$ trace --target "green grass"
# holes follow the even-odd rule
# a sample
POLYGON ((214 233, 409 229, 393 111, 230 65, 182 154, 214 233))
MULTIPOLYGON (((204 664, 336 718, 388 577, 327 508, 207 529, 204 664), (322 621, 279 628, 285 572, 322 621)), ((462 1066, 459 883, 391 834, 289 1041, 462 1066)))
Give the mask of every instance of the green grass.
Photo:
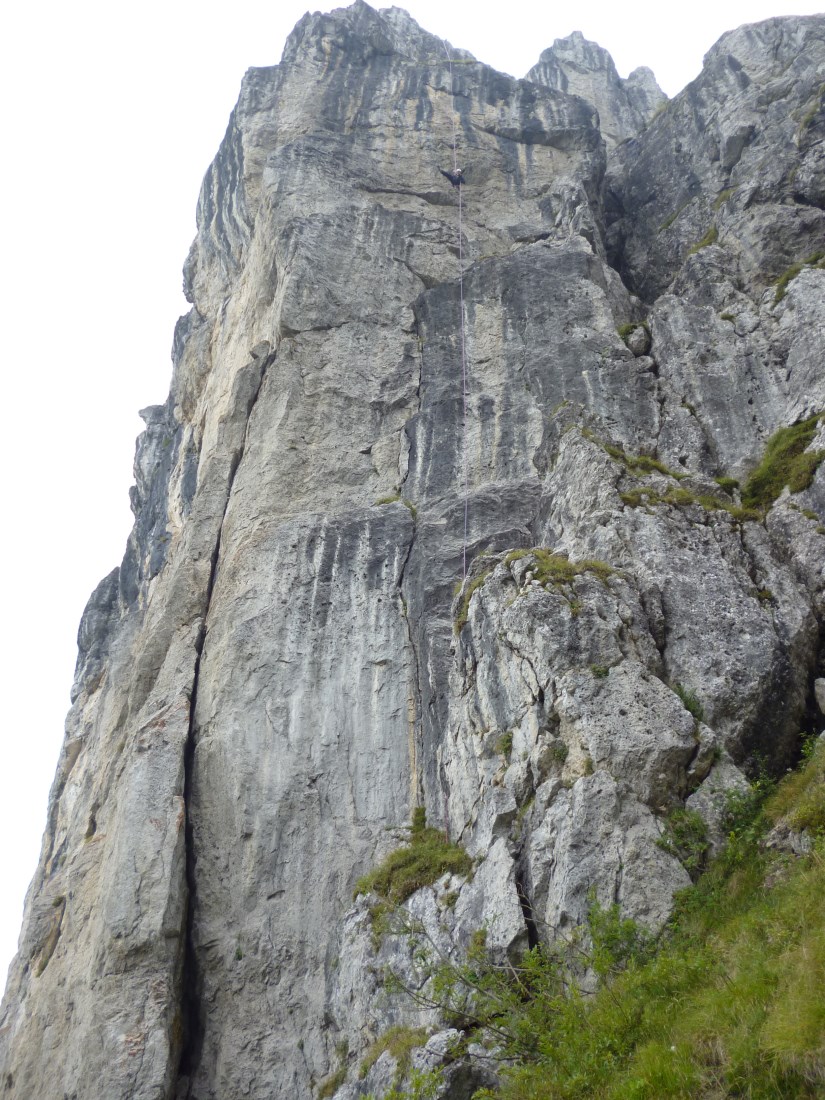
POLYGON ((786 295, 788 286, 806 266, 813 266, 820 269, 825 268, 825 252, 817 251, 805 259, 789 266, 780 276, 775 285, 775 291, 774 304, 778 304, 786 295))
POLYGON ((718 238, 718 230, 714 223, 706 232, 701 239, 694 244, 688 251, 688 256, 695 254, 705 247, 715 244, 718 238))
POLYGON ((686 710, 692 715, 697 723, 703 721, 704 713, 702 705, 695 693, 691 690, 678 683, 674 683, 672 688, 681 701, 686 710))
POLYGON ((678 480, 686 475, 676 473, 658 460, 646 455, 637 455, 629 454, 621 447, 597 441, 611 458, 625 466, 629 471, 639 474, 658 472, 678 480))
POLYGON ((730 199, 737 189, 736 187, 731 187, 724 190, 717 195, 713 203, 713 209, 717 210, 730 199))
MULTIPOLYGON (((591 913, 589 961, 603 981, 596 994, 587 996, 570 987, 557 949, 536 948, 515 968, 496 967, 471 951, 467 968, 442 979, 439 993, 446 998, 451 1018, 488 1043, 500 1061, 501 1087, 476 1093, 476 1100, 810 1100, 825 1096, 825 788, 825 744, 817 743, 805 763, 771 794, 768 788, 730 796, 727 816, 728 846, 694 885, 681 893, 669 926, 654 945, 613 907, 591 913), (810 855, 797 859, 766 849, 760 840, 771 823, 782 818, 804 824, 816 838, 810 855)), ((704 829, 693 814, 672 815, 668 842, 700 863, 705 857, 704 829)))
POLYGON ((418 807, 414 813, 409 843, 390 853, 381 864, 360 879, 354 888, 353 897, 363 894, 376 894, 379 900, 371 907, 373 930, 379 938, 385 928, 387 917, 418 889, 432 884, 446 873, 468 876, 472 869, 472 861, 464 849, 448 841, 442 831, 426 826, 423 808, 418 807))
POLYGON ((597 559, 586 559, 577 563, 571 562, 566 555, 554 553, 544 548, 536 547, 513 550, 508 553, 504 560, 507 564, 531 555, 534 560, 534 579, 543 585, 555 585, 569 583, 577 576, 590 572, 603 582, 616 572, 610 565, 597 559))
POLYGON ((326 1100, 334 1095, 345 1081, 347 1073, 346 1066, 341 1066, 339 1069, 322 1081, 319 1086, 317 1096, 319 1100, 326 1100))
POLYGON ((687 208, 692 200, 689 199, 663 221, 659 227, 658 232, 662 232, 665 231, 672 226, 682 212, 687 208))
POLYGON ((779 496, 786 485, 792 493, 800 492, 809 486, 819 465, 825 457, 825 451, 805 451, 816 435, 817 427, 822 415, 818 414, 800 423, 780 429, 772 435, 768 442, 761 462, 748 479, 742 490, 741 498, 743 506, 766 511, 779 496))
POLYGON ((729 494, 732 494, 734 490, 738 489, 740 484, 738 480, 734 478, 725 476, 721 476, 714 479, 723 491, 729 494))
POLYGON ((368 1049, 360 1065, 359 1077, 363 1079, 384 1051, 389 1053, 397 1061, 393 1087, 397 1088, 409 1072, 412 1050, 425 1044, 429 1036, 428 1030, 421 1028, 415 1029, 399 1025, 391 1028, 378 1038, 368 1049))
POLYGON ((763 513, 757 508, 733 505, 708 494, 695 494, 684 488, 671 489, 663 494, 644 487, 620 493, 621 501, 629 507, 653 506, 663 504, 679 507, 687 507, 691 505, 697 505, 708 511, 725 511, 738 522, 757 521, 763 519, 763 513))
POLYGON ((784 818, 794 830, 806 830, 825 835, 825 742, 813 738, 806 747, 806 766, 788 776, 772 797, 767 806, 767 815, 774 822, 784 818))
MULTIPOLYGON (((617 571, 606 562, 596 559, 588 559, 575 563, 570 561, 566 555, 556 553, 541 547, 515 549, 507 553, 503 560, 508 564, 529 556, 534 559, 533 569, 534 579, 545 586, 568 584, 577 576, 588 573, 593 575, 604 582, 617 571)), ((491 566, 465 585, 463 595, 457 609, 454 625, 454 632, 458 635, 467 623, 470 603, 473 595, 486 581, 494 566, 491 566)), ((461 582, 457 583, 455 592, 456 596, 461 590, 461 582)), ((575 613, 578 609, 574 602, 570 604, 575 613)))
MULTIPOLYGON (((492 567, 485 570, 466 585, 464 589, 464 593, 458 608, 454 625, 454 631, 456 635, 460 634, 468 619, 470 601, 473 595, 484 583, 489 575, 492 571, 492 567)), ((461 585, 459 581, 458 590, 461 591, 461 585)))

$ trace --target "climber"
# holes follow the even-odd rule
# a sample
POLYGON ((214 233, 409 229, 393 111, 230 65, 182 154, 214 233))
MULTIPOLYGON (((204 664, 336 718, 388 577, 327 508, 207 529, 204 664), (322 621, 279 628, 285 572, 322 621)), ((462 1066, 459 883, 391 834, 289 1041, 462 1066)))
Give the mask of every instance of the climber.
POLYGON ((466 182, 464 176, 462 167, 457 169, 453 172, 450 172, 439 168, 440 173, 449 180, 453 187, 459 187, 466 182))

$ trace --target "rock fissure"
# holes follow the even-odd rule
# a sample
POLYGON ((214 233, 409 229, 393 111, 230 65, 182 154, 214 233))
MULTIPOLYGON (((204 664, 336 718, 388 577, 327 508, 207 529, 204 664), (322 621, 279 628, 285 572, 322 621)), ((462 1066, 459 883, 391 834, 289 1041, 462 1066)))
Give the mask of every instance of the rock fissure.
POLYGON ((195 933, 195 918, 197 902, 197 879, 193 811, 193 779, 197 737, 196 718, 199 682, 210 607, 217 579, 223 530, 232 495, 233 486, 246 449, 252 416, 264 383, 267 369, 277 356, 273 353, 252 357, 261 359, 260 375, 248 402, 242 443, 230 466, 224 507, 211 557, 202 618, 194 641, 195 655, 189 702, 189 720, 184 752, 184 779, 183 798, 184 808, 186 904, 184 911, 184 943, 180 982, 180 1050, 176 1076, 186 1090, 178 1095, 180 1100, 190 1100, 189 1082, 198 1069, 204 1034, 201 1003, 202 988, 195 933))

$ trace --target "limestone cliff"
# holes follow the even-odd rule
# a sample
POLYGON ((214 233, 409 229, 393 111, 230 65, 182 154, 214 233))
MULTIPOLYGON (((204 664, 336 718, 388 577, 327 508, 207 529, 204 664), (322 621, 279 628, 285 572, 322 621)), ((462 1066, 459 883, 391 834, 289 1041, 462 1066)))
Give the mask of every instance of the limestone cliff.
MULTIPOLYGON (((424 32, 399 8, 376 12, 359 1, 329 15, 306 15, 290 36, 279 66, 250 70, 198 202, 198 234, 184 268, 190 311, 177 325, 169 400, 147 411, 135 463, 134 527, 123 562, 94 592, 81 623, 76 680, 43 845, 0 1018, 0 1087, 8 1098, 310 1098, 341 1062, 340 1098, 388 1088, 385 1064, 359 1083, 354 1061, 376 1035, 398 1021, 437 1023, 381 984, 384 963, 415 975, 405 938, 372 935, 366 899, 351 902, 355 881, 403 839, 415 805, 473 856, 476 873, 420 889, 405 905, 449 953, 485 925, 492 949, 511 954, 583 922, 589 892, 656 929, 688 872, 659 841, 666 812, 688 800, 714 825, 719 790, 741 784, 758 754, 779 769, 792 759, 820 669, 825 531, 824 425, 811 421, 807 480, 745 507, 731 477, 744 483, 775 432, 825 409, 825 305, 824 16, 775 20, 726 34, 707 56, 703 74, 669 104, 647 74, 620 81, 606 52, 576 36, 547 50, 528 80, 512 80, 424 32), (454 134, 467 182, 460 195, 437 171, 452 166, 454 134), (467 363, 465 424, 461 348, 467 363)), ((474 1086, 465 1075, 446 1089, 457 1100, 474 1086)))

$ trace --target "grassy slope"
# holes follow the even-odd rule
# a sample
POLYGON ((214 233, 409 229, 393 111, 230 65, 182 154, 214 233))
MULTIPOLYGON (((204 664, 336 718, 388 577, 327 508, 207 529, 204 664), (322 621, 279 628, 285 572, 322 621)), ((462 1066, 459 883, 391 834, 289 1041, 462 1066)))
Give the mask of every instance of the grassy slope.
POLYGON ((664 1100, 668 1098, 746 1097, 755 1100, 825 1097, 825 743, 820 742, 802 769, 784 781, 764 803, 746 798, 732 808, 728 850, 680 900, 670 931, 653 956, 613 974, 594 998, 549 999, 544 1007, 533 1003, 528 1012, 539 1037, 532 1057, 506 1070, 500 1100, 664 1100), (769 851, 759 842, 767 829, 779 819, 816 837, 811 852, 801 858, 769 851))

